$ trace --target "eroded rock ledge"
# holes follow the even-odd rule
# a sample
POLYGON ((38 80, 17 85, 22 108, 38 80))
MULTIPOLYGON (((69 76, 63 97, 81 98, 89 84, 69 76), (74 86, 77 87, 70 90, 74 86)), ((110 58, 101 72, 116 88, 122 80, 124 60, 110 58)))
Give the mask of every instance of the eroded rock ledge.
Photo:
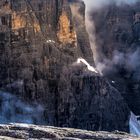
POLYGON ((139 140, 139 138, 130 135, 126 133, 116 132, 108 133, 110 132, 100 132, 102 131, 96 132, 88 131, 84 130, 68 128, 60 128, 49 126, 40 126, 25 124, 11 124, 7 125, 0 125, 0 139, 8 140, 17 139, 24 139, 31 140, 35 139, 50 140, 139 140))

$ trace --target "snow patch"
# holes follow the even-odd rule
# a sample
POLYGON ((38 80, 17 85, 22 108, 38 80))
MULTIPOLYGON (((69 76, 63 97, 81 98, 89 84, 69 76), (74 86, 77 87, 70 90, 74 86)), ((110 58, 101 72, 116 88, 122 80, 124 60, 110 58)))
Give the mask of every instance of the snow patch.
POLYGON ((95 73, 98 73, 98 71, 92 66, 84 59, 82 58, 78 58, 77 60, 77 64, 78 64, 82 63, 86 65, 89 71, 91 71, 95 73))
POLYGON ((55 43, 55 41, 53 40, 47 40, 46 43, 55 43))

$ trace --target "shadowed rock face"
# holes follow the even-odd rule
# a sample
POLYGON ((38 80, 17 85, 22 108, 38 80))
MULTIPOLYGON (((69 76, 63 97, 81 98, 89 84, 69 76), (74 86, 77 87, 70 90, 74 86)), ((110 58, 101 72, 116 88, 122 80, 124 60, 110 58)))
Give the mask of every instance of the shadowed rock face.
POLYGON ((95 65, 93 59, 87 32, 86 32, 84 19, 85 7, 83 2, 72 1, 69 4, 67 0, 38 0, 34 1, 24 0, 17 1, 11 1, 12 3, 1 1, 1 7, 9 8, 7 13, 3 11, 0 17, 2 22, 0 27, 6 30, 1 30, 0 35, 0 89, 4 91, 8 91, 20 98, 29 103, 34 102, 41 104, 44 108, 44 117, 46 124, 51 125, 72 127, 93 130, 106 130, 110 131, 115 130, 129 131, 128 121, 129 119, 129 110, 119 92, 110 85, 106 79, 97 74, 89 72, 86 67, 82 65, 78 65, 74 63, 79 57, 82 57, 88 61, 91 65, 95 65), (75 15, 73 8, 76 8, 79 15, 75 15))
POLYGON ((12 140, 29 139, 34 139, 53 140, 86 140, 90 139, 103 140, 128 140, 132 139, 134 140, 138 140, 139 138, 130 135, 126 133, 112 132, 113 133, 103 132, 95 132, 75 129, 65 128, 61 128, 46 126, 39 126, 23 124, 12 124, 10 125, 1 125, 0 128, 0 138, 6 140, 12 140))
POLYGON ((96 39, 97 49, 99 61, 103 64, 101 65, 106 65, 106 67, 103 71, 103 72, 106 76, 112 80, 116 81, 117 82, 113 85, 122 93, 123 96, 126 100, 130 108, 135 114, 139 115, 140 113, 140 93, 139 95, 140 87, 140 83, 139 85, 140 79, 139 77, 140 73, 140 54, 139 48, 140 46, 140 39, 139 41, 140 35, 140 13, 140 4, 138 1, 136 4, 132 5, 126 5, 116 6, 115 4, 111 4, 108 6, 103 7, 103 8, 92 13, 92 18, 94 22, 96 31, 95 33, 96 39))
POLYGON ((114 130, 129 131, 128 129, 129 127, 127 123, 128 123, 129 117, 129 110, 123 99, 118 91, 113 87, 109 84, 107 80, 97 74, 88 71, 86 67, 82 68, 81 66, 73 66, 63 71, 63 75, 61 75, 60 81, 58 86, 59 92, 58 105, 58 126, 63 126, 93 130, 101 130, 110 131, 114 130))

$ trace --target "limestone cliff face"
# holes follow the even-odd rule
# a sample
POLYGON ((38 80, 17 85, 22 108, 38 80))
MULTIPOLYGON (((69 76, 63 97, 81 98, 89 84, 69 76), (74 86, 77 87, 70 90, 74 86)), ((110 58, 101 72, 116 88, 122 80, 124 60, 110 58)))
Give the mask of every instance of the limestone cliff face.
POLYGON ((58 85, 59 95, 60 93, 58 100, 58 125, 61 126, 79 128, 91 130, 99 130, 110 131, 114 130, 129 131, 128 121, 129 119, 129 109, 121 96, 121 94, 113 87, 109 84, 107 80, 97 74, 88 71, 85 67, 81 66, 77 65, 79 66, 74 66, 63 69, 63 71, 58 85))
POLYGON ((4 91, 9 91, 29 103, 34 101, 43 105, 44 107, 44 117, 46 124, 51 125, 72 127, 93 130, 110 130, 108 131, 116 130, 129 131, 128 123, 129 117, 129 110, 119 92, 114 89, 107 81, 107 80, 97 74, 89 72, 84 65, 77 66, 74 62, 76 61, 78 57, 82 57, 88 61, 92 65, 94 65, 93 57, 88 37, 85 26, 85 6, 83 2, 76 1, 58 0, 20 0, 16 1, 14 0, 8 1, 2 0, 0 4, 1 13, 0 18, 0 89, 4 91), (2 10, 4 6, 8 7, 7 11, 2 10), (74 13, 75 8, 78 13, 78 16, 74 13))

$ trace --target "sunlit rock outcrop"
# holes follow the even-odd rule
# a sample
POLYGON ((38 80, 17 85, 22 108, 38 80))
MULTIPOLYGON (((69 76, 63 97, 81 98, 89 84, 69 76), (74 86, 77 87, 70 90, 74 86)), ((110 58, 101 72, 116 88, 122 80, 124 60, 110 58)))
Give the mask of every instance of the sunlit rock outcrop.
POLYGON ((66 43, 72 43, 77 42, 77 40, 76 31, 74 29, 70 29, 73 28, 71 24, 70 26, 70 22, 66 13, 67 12, 62 12, 62 15, 60 15, 59 20, 59 30, 57 35, 60 42, 65 44, 66 43))

